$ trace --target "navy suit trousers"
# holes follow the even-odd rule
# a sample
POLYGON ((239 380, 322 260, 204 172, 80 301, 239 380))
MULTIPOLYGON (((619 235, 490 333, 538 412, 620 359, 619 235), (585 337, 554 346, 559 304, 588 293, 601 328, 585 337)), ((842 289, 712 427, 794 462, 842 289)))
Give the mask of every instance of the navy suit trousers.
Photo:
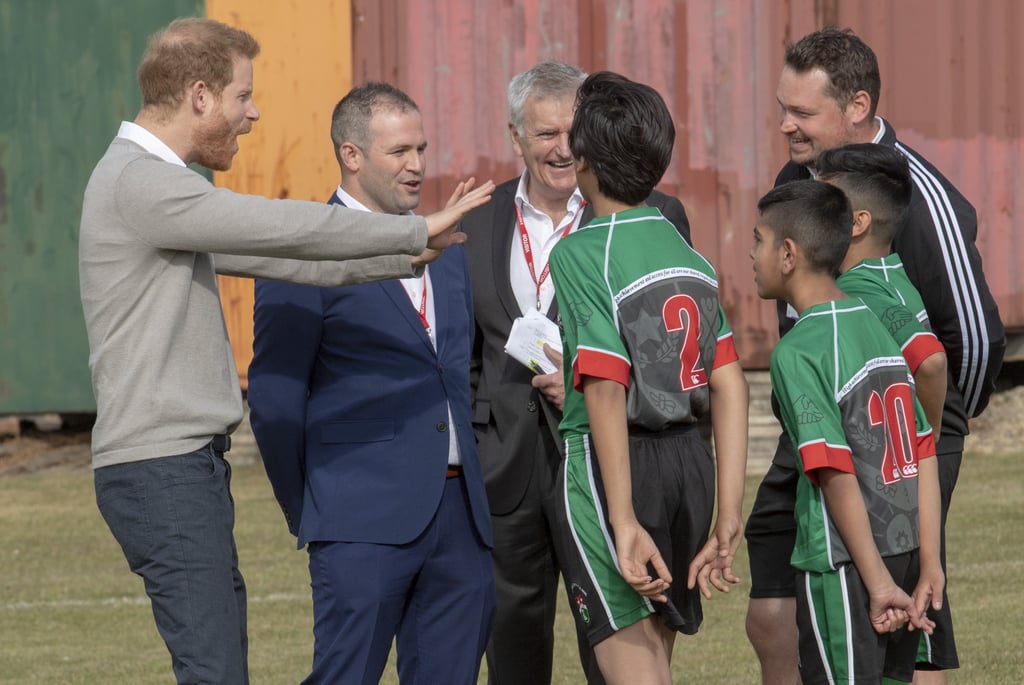
POLYGON ((375 685, 381 680, 392 642, 396 638, 398 674, 402 685, 475 685, 494 613, 495 599, 490 552, 474 529, 463 477, 447 478, 440 506, 426 530, 412 542, 401 545, 343 542, 310 542, 308 549, 313 594, 315 646, 313 668, 304 685, 375 685))

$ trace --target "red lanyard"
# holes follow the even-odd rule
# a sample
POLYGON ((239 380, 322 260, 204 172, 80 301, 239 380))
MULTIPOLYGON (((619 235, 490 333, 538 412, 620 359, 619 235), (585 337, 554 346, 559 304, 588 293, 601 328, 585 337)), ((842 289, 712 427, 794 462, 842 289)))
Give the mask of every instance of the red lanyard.
POLYGON ((422 281, 422 295, 420 304, 418 310, 418 316, 429 338, 431 335, 431 328, 426 315, 427 305, 427 288, 426 273, 423 274, 422 281))
MULTIPOLYGON (((539 277, 536 275, 531 244, 523 218, 519 208, 518 204, 514 204, 516 214, 521 246, 531 277, 536 287, 536 302, 537 310, 540 311, 542 306, 541 299, 541 289, 543 284, 549 276, 550 270, 550 265, 546 264, 539 277)), ((566 236, 575 222, 575 218, 568 224, 559 237, 559 241, 566 236)), ((580 207, 578 211, 583 209, 586 203, 584 202, 580 207)))

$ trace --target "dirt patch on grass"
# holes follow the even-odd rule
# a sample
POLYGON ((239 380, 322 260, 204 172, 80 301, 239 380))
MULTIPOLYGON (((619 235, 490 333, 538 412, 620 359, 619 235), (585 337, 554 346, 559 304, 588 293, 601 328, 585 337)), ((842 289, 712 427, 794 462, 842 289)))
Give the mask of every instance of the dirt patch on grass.
POLYGON ((971 433, 967 438, 965 450, 985 454, 1019 452, 1024 448, 1024 385, 1019 385, 1010 389, 995 393, 992 397, 990 403, 981 416, 971 421, 971 433))
POLYGON ((73 420, 58 428, 42 431, 30 422, 22 422, 18 436, 7 435, 0 438, 0 477, 55 468, 88 469, 90 465, 91 455, 90 443, 92 422, 88 418, 83 420, 73 420))
MULTIPOLYGON (((65 417, 60 429, 41 430, 30 421, 22 421, 19 436, 0 435, 0 477, 56 468, 71 469, 89 469, 91 456, 90 444, 92 416, 65 417)), ((982 416, 971 421, 971 435, 967 437, 966 447, 968 451, 983 454, 1018 452, 1024 448, 1024 384, 995 393, 982 416)), ((246 456, 246 446, 253 441, 246 421, 233 438, 237 444, 231 453, 233 458, 246 456)), ((247 450, 255 455, 255 448, 253 444, 247 450)))

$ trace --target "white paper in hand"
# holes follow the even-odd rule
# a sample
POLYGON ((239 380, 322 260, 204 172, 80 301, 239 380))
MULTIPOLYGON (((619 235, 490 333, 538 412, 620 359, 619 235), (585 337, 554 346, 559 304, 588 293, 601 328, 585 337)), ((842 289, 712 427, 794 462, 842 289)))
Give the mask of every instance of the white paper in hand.
POLYGON ((560 333, 557 325, 538 311, 530 309, 525 315, 514 320, 505 348, 506 353, 536 373, 546 374, 556 371, 557 367, 546 355, 543 349, 545 342, 557 351, 561 351, 561 342, 560 333))

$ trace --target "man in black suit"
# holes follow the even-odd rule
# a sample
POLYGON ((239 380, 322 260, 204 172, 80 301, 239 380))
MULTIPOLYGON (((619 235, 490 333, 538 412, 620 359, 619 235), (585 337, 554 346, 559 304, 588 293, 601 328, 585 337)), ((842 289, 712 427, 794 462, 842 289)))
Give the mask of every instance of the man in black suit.
MULTIPOLYGON (((510 113, 509 131, 514 150, 526 163, 523 174, 496 187, 489 204, 465 216, 461 227, 469 236, 467 246, 477 331, 472 359, 473 423, 490 504, 494 538, 493 562, 497 592, 497 613, 486 654, 491 685, 551 682, 553 631, 559 569, 552 538, 554 483, 562 452, 557 430, 564 394, 562 371, 537 375, 503 351, 514 319, 535 308, 557 321, 558 313, 547 265, 548 253, 561 237, 587 223, 594 216, 578 191, 568 138, 577 90, 587 75, 578 68, 550 60, 514 77, 507 88, 510 113)), ((659 208, 689 243, 689 227, 683 205, 676 199, 654 191, 646 202, 659 208)), ((603 682, 587 640, 578 638, 582 665, 590 683, 603 682)), ((561 365, 560 353, 550 350, 551 359, 561 365)))

